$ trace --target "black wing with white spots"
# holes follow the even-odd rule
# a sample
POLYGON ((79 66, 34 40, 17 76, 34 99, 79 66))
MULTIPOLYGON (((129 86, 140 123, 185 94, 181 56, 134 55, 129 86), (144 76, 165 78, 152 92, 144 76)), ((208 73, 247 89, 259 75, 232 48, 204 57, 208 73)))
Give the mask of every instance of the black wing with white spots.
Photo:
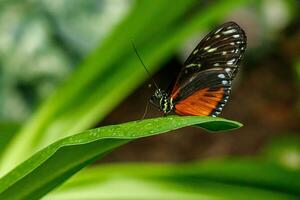
POLYGON ((170 95, 174 101, 176 110, 175 111, 180 114, 199 115, 210 115, 214 116, 218 115, 227 101, 231 88, 231 81, 235 76, 238 70, 239 65, 246 47, 246 36, 244 31, 234 22, 228 22, 218 27, 203 38, 187 59, 177 78, 170 95))
POLYGON ((230 73, 232 78, 234 78, 246 47, 246 37, 245 33, 236 23, 232 22, 228 22, 218 27, 204 37, 192 52, 185 62, 183 67, 176 81, 175 86, 180 86, 183 82, 187 81, 198 72, 208 69, 217 67, 218 68, 223 68, 229 73, 230 73))

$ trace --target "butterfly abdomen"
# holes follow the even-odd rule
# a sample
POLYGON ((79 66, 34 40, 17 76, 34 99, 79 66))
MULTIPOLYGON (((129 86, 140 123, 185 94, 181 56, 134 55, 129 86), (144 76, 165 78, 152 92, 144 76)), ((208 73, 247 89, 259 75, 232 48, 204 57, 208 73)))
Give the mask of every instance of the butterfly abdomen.
POLYGON ((167 114, 170 113, 173 109, 174 105, 173 104, 173 99, 166 96, 163 96, 160 100, 160 109, 165 113, 163 114, 167 114))

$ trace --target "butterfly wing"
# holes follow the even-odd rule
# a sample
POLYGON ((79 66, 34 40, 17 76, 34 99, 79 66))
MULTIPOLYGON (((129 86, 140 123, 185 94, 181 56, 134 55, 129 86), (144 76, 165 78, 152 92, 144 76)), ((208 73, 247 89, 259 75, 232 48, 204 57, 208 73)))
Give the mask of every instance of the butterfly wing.
POLYGON ((208 115, 216 116, 220 113, 228 98, 231 90, 231 78, 230 74, 221 68, 215 68, 199 72, 199 74, 195 74, 190 82, 182 87, 181 91, 176 97, 172 97, 173 101, 175 105, 175 111, 177 114, 186 115, 207 116, 208 115))
POLYGON ((226 69, 229 74, 230 71, 232 79, 237 72, 239 64, 241 60, 246 47, 246 37, 245 33, 236 23, 232 22, 228 22, 218 27, 204 37, 192 52, 185 62, 183 67, 180 72, 176 80, 172 90, 172 94, 177 93, 180 86, 189 80, 196 73, 205 70, 213 68, 221 68, 226 69))
POLYGON ((170 96, 175 106, 175 111, 177 114, 188 115, 194 115, 203 116, 210 115, 214 116, 218 115, 227 101, 231 88, 231 80, 234 78, 246 47, 246 36, 243 30, 234 22, 228 22, 218 27, 201 40, 201 41, 193 51, 186 61, 174 85, 170 96))
POLYGON ((187 59, 184 64, 185 67, 192 66, 195 64, 201 64, 200 69, 204 70, 208 68, 221 66, 233 68, 232 64, 233 65, 238 64, 244 51, 246 47, 246 37, 245 33, 236 23, 232 22, 228 22, 218 27, 203 38, 193 51, 191 55, 187 59), (233 62, 227 62, 232 61, 233 62))

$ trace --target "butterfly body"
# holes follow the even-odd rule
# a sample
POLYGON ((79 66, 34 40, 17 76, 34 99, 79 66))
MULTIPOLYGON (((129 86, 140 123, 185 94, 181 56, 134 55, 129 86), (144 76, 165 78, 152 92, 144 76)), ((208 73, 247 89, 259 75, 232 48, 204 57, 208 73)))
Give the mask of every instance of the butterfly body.
POLYGON ((165 91, 160 89, 156 89, 153 96, 150 98, 150 102, 158 107, 165 115, 169 113, 173 110, 174 107, 173 100, 165 91))
POLYGON ((171 91, 164 91, 160 89, 157 89, 152 97, 151 96, 150 102, 159 108, 165 115, 174 110, 176 114, 183 115, 208 116, 217 116, 221 112, 229 97, 232 81, 236 74, 246 47, 246 36, 244 31, 234 22, 228 22, 218 27, 203 38, 187 59, 179 74, 176 79, 175 84, 171 86, 171 91))

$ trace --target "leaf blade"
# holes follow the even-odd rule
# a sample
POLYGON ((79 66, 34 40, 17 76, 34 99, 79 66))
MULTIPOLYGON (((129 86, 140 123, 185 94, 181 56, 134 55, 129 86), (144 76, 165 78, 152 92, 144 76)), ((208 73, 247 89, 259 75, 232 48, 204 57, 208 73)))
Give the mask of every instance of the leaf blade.
MULTIPOLYGON (((50 145, 37 153, 29 159, 20 165, 0 180, 0 199, 18 199, 23 198, 36 199, 42 196, 60 184, 80 169, 96 159, 99 155, 103 155, 117 147, 134 139, 160 134, 172 130, 198 124, 200 126, 205 129, 211 126, 202 127, 201 125, 218 122, 221 124, 230 124, 230 126, 219 126, 220 130, 225 127, 232 127, 237 128, 241 126, 240 123, 219 118, 208 117, 176 116, 166 117, 129 122, 124 124, 108 126, 90 130, 74 135, 58 141, 50 145), (30 188, 26 187, 30 183, 30 188)), ((214 129, 209 131, 216 131, 214 129)))
POLYGON ((209 196, 210 198, 225 199, 243 199, 249 195, 250 199, 296 199, 299 195, 299 184, 297 181, 300 174, 298 171, 292 171, 257 158, 238 159, 234 158, 228 159, 214 159, 205 161, 180 164, 136 163, 109 164, 90 167, 81 171, 69 180, 63 186, 47 195, 44 199, 69 199, 87 196, 96 199, 124 199, 125 196, 128 199, 159 199, 158 196, 166 195, 166 199, 171 199, 171 195, 175 193, 178 199, 201 199, 202 196, 209 196), (118 187, 119 189, 122 184, 122 189, 118 190, 118 193, 112 193, 110 188, 118 187), (170 184, 169 187, 162 187, 162 184, 170 184), (187 195, 184 198, 179 195, 187 195))

